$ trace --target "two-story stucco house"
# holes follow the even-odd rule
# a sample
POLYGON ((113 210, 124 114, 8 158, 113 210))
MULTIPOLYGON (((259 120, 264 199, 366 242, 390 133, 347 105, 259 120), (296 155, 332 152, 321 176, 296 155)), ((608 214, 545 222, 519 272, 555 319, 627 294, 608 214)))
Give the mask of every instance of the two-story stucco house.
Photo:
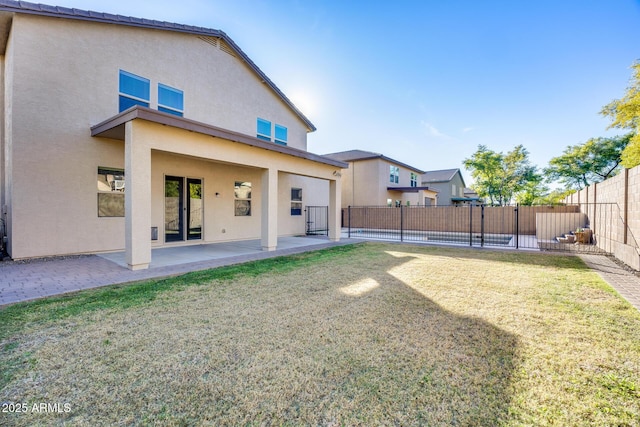
POLYGON ((397 206, 401 205, 416 206, 425 206, 436 205, 437 190, 431 187, 421 185, 420 178, 424 172, 416 168, 380 154, 361 150, 350 150, 324 155, 327 157, 339 161, 348 163, 349 167, 342 172, 342 207, 355 206, 397 206))
POLYGON ((438 190, 438 205, 443 206, 473 204, 479 201, 477 195, 465 194, 465 182, 459 169, 448 169, 444 170, 428 171, 423 173, 421 177, 421 184, 438 190))
POLYGON ((328 205, 330 239, 339 239, 340 175, 346 163, 307 152, 307 134, 316 128, 238 46, 222 31, 171 23, 22 2, 0 0, 1 109, 0 204, 8 235, 8 253, 15 259, 56 255, 125 250, 130 269, 147 268, 154 247, 261 238, 263 250, 275 250, 278 236, 304 234, 303 205, 328 205))

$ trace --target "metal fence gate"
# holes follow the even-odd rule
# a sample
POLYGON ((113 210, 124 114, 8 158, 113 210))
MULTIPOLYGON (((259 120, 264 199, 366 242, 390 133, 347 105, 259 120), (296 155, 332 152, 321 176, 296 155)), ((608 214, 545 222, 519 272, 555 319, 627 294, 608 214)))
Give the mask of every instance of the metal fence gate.
POLYGON ((328 223, 328 206, 308 206, 305 208, 306 228, 306 235, 321 235, 328 236, 329 232, 328 223))
POLYGON ((349 237, 472 246, 487 246, 520 249, 527 249, 606 253, 627 233, 618 205, 608 203, 559 206, 506 206, 496 207, 480 205, 446 206, 400 206, 396 207, 380 206, 350 207, 342 211, 342 223, 349 237))

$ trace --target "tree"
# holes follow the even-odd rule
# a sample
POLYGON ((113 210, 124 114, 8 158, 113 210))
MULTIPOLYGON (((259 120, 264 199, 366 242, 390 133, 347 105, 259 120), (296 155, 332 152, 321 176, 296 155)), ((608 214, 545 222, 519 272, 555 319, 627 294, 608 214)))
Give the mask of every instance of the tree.
POLYGON ((516 146, 513 150, 505 154, 496 152, 480 144, 477 151, 469 158, 465 159, 463 163, 466 169, 470 171, 475 183, 472 188, 482 197, 489 200, 492 205, 507 205, 513 200, 515 196, 526 189, 527 185, 533 183, 537 178, 537 168, 531 165, 528 156, 528 151, 521 145, 516 146))
POLYGON ((632 65, 633 73, 631 84, 628 88, 623 98, 614 100, 602 108, 601 114, 612 119, 613 121, 608 128, 616 128, 629 129, 632 131, 629 143, 623 152, 621 158, 623 166, 629 168, 636 166, 640 164, 640 60, 632 65))
POLYGON ((579 189, 587 186, 594 182, 599 182, 613 176, 620 170, 622 160, 621 155, 634 134, 629 134, 610 138, 592 138, 582 144, 567 147, 561 156, 550 159, 549 166, 543 170, 549 181, 558 180, 569 188, 575 188, 579 189))
POLYGON ((521 205, 548 204, 546 201, 549 193, 549 188, 544 183, 545 180, 543 176, 536 171, 530 175, 519 192, 515 195, 516 202, 521 205))

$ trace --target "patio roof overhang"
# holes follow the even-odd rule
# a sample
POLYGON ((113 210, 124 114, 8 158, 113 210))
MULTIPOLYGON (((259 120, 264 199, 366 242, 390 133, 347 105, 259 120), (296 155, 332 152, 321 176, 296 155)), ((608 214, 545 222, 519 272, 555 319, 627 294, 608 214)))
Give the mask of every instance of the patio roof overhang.
POLYGON ((117 140, 125 141, 125 123, 137 119, 171 127, 227 140, 248 146, 267 150, 343 169, 348 168, 348 164, 343 162, 302 150, 265 141, 251 136, 192 120, 140 106, 135 106, 89 128, 93 137, 103 137, 117 140))

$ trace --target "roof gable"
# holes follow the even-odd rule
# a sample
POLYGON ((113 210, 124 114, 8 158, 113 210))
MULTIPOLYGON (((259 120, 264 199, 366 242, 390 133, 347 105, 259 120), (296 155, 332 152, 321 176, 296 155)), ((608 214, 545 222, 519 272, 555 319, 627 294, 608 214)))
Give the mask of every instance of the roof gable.
POLYGON ((454 179, 457 173, 464 184, 462 176, 459 169, 445 169, 447 170, 428 171, 423 174, 422 178, 422 182, 426 183, 428 182, 432 183, 443 182, 448 182, 454 179))
POLYGON ((58 18, 71 19, 160 30, 179 32, 203 36, 215 37, 224 41, 234 52, 294 113, 307 127, 310 132, 316 131, 316 127, 293 103, 240 48, 227 34, 219 30, 167 22, 85 10, 10 0, 0 0, 0 53, 4 53, 9 32, 10 26, 11 13, 19 13, 58 18))
POLYGON ((349 162, 376 159, 381 159, 386 161, 406 168, 419 174, 423 174, 424 171, 383 155, 384 154, 355 149, 357 150, 351 150, 327 154, 323 156, 344 162, 349 162))

